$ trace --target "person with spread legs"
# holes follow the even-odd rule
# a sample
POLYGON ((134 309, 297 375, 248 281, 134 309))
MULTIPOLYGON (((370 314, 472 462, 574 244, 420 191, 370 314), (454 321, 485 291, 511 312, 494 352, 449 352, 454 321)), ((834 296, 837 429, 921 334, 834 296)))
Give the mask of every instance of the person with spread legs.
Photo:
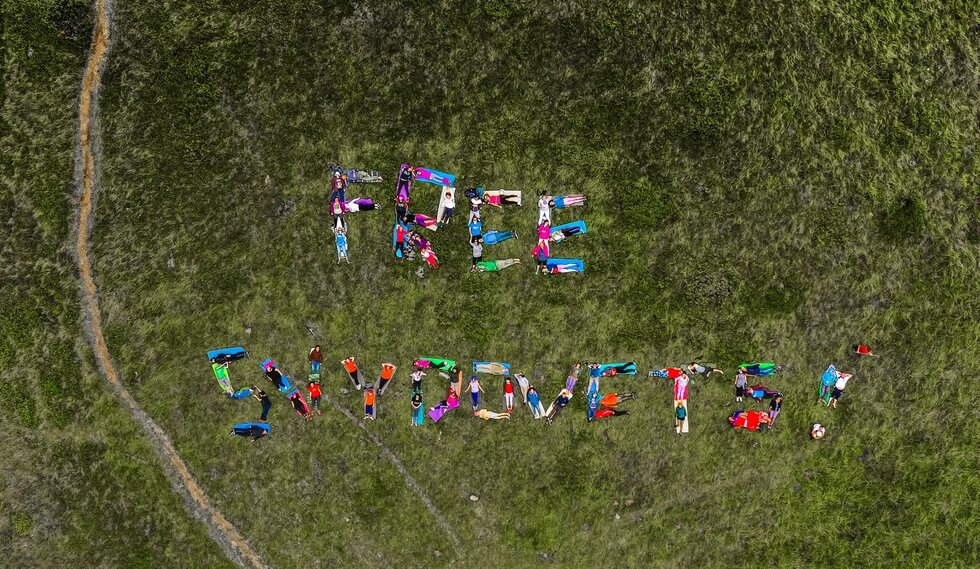
POLYGON ((700 374, 707 378, 709 378, 714 373, 724 374, 723 370, 702 364, 696 361, 692 361, 687 367, 688 371, 692 374, 700 374))

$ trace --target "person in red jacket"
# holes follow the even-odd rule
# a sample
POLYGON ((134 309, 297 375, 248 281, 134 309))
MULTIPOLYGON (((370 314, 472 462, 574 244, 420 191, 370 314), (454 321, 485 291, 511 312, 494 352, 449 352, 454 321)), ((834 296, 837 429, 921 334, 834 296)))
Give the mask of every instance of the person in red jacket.
POLYGON ((404 250, 408 232, 405 226, 401 223, 397 223, 395 231, 396 240, 395 249, 396 261, 400 262, 404 259, 405 250, 404 250))
POLYGON ((322 395, 319 383, 315 382, 310 382, 308 386, 308 390, 311 401, 311 413, 315 409, 318 415, 322 416, 321 405, 321 395, 322 395))
POLYGON ((508 414, 513 412, 514 390, 512 379, 509 376, 504 378, 504 393, 505 405, 508 414))

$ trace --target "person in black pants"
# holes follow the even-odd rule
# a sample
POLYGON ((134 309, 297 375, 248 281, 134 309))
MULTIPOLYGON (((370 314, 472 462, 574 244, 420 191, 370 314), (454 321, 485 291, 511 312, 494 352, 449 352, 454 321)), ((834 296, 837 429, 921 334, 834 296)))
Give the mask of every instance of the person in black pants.
POLYGON ((262 405, 262 410, 260 418, 261 421, 266 421, 270 409, 272 405, 270 399, 265 392, 261 390, 256 386, 252 385, 253 395, 262 405))
POLYGON ((483 260, 483 239, 479 236, 475 236, 471 238, 471 245, 473 254, 472 261, 471 272, 477 272, 477 263, 483 260))
POLYGON ((231 430, 231 434, 233 435, 250 438, 250 442, 254 442, 268 434, 268 428, 253 424, 246 427, 235 427, 231 430))
POLYGON ((270 365, 266 370, 266 377, 275 385, 277 389, 282 389, 284 385, 282 374, 274 365, 270 365))

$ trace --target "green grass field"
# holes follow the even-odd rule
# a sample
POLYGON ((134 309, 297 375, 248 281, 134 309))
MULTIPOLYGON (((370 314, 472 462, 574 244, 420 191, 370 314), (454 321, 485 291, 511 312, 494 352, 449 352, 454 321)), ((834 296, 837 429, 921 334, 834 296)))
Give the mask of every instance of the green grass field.
MULTIPOLYGON (((975 5, 883 2, 735 3, 518 2, 358 3, 115 0, 113 42, 102 90, 102 177, 93 247, 107 339, 118 369, 141 405, 166 430, 213 502, 273 567, 702 566, 852 567, 857 566, 968 567, 980 564, 977 368, 980 364, 980 180, 975 147, 980 139, 980 32, 975 5), (551 428, 519 409, 511 422, 483 423, 458 410, 440 424, 410 429, 408 364, 422 354, 507 361, 553 398, 573 361, 636 359, 644 376, 604 381, 603 390, 637 390, 630 417, 587 425, 581 392, 551 428), (324 336, 326 392, 357 414, 361 403, 334 362, 354 354, 369 376, 386 360, 402 368, 369 427, 405 464, 465 544, 458 550, 370 439, 334 409, 307 425, 276 394, 271 436, 252 445, 228 436, 229 425, 258 415, 258 404, 223 399, 203 355, 210 348, 242 343, 254 357, 231 365, 235 385, 261 382, 260 359, 273 355, 293 378, 304 378, 309 322, 324 336), (526 265, 498 274, 471 274, 463 224, 430 236, 444 266, 419 279, 412 264, 394 265, 390 245, 394 176, 403 161, 457 173, 460 186, 520 187, 529 206, 484 214, 486 228, 516 228, 522 239, 487 248, 487 256, 524 257, 526 265), (556 255, 585 258, 587 273, 550 278, 533 275, 534 192, 585 192, 587 208, 556 213, 557 220, 587 219, 591 233, 554 247, 556 255), (769 384, 787 394, 779 426, 771 433, 733 433, 724 419, 733 409, 732 366, 744 360, 778 361, 787 368, 769 384), (387 208, 349 218, 351 265, 338 265, 326 211, 327 163, 382 169, 389 182, 362 190, 387 208), (646 379, 646 370, 688 362, 697 355, 728 370, 724 380, 696 380, 691 397, 691 435, 673 434, 670 386, 646 379), (830 361, 856 374, 836 412, 814 403, 819 375, 830 361), (858 341, 870 343, 882 357, 858 362, 847 353, 858 341), (808 441, 808 426, 817 420, 829 426, 826 440, 808 441)), ((3 109, 0 118, 2 243, 0 426, 5 430, 0 535, 16 566, 213 567, 227 562, 170 489, 148 445, 99 378, 78 318, 77 283, 69 243, 77 88, 91 29, 84 3, 65 0, 3 3, 3 109)), ((435 211, 437 192, 418 183, 412 204, 435 211)), ((429 375, 426 406, 443 397, 443 382, 429 375)), ((489 407, 501 409, 500 386, 487 380, 489 407)))

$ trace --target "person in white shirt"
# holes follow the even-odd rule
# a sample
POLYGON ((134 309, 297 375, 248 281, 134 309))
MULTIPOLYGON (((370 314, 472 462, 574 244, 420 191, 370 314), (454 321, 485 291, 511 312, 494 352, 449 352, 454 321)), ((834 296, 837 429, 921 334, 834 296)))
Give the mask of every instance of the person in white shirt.
POLYGON ((551 215, 552 197, 542 191, 538 201, 539 217, 537 222, 539 226, 545 222, 551 223, 551 215))
POLYGON ((853 377, 852 374, 838 373, 838 378, 834 386, 828 405, 836 409, 837 402, 841 397, 848 381, 853 377))
POLYGON ((439 225, 440 228, 448 224, 453 214, 456 205, 453 191, 449 189, 446 189, 445 196, 442 201, 443 213, 439 225))
POLYGON ((415 392, 416 391, 421 392, 422 384, 422 378, 427 375, 421 370, 417 369, 410 375, 412 383, 412 391, 415 392))

